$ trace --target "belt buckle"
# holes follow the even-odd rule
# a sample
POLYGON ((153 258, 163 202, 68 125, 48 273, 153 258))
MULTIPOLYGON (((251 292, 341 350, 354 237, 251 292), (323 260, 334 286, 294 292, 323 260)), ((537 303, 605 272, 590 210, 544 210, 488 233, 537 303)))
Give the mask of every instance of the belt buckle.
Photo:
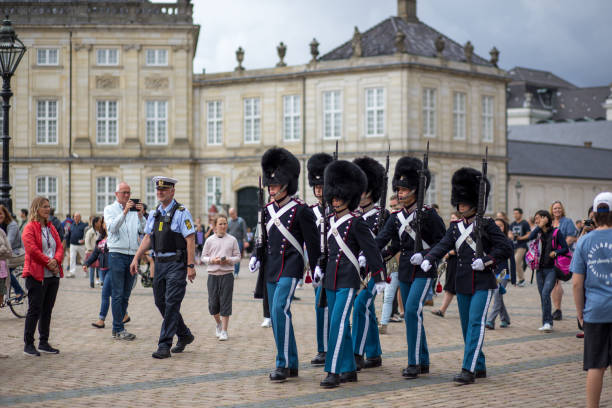
POLYGON ((338 230, 335 228, 333 229, 332 230, 332 234, 335 236, 339 235, 338 234, 338 230))
POLYGON ((278 219, 275 219, 274 223, 277 227, 280 226, 281 222, 280 223, 280 219, 276 218, 278 219))
POLYGON ((471 244, 469 245, 473 244, 474 241, 473 240, 471 237, 467 237, 466 242, 467 240, 468 244, 471 244))

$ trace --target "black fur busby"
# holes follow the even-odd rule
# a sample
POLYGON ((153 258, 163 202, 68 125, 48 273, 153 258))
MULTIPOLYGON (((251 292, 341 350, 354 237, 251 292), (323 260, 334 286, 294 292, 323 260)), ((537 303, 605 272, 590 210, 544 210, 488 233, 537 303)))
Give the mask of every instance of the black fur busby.
MULTIPOLYGON (((451 184, 452 182, 451 203, 452 207, 457 207, 459 203, 465 203, 477 208, 480 178, 482 174, 481 172, 473 168, 463 167, 455 172, 452 177, 451 184)), ((486 183, 485 206, 486 207, 490 190, 490 184, 488 179, 485 179, 486 183)))
POLYGON ((297 190, 300 171, 300 164, 297 158, 290 152, 283 148, 278 148, 274 147, 267 150, 262 157, 261 162, 263 173, 263 185, 268 186, 272 184, 287 185, 287 191, 288 195, 294 195, 297 190))
POLYGON ((367 156, 356 158, 353 162, 366 174, 367 180, 367 184, 366 191, 371 193, 372 202, 374 203, 378 202, 382 194, 382 191, 384 187, 384 181, 385 169, 379 162, 372 158, 367 156))
POLYGON ((331 204, 333 198, 341 199, 347 202, 349 210, 353 210, 357 208, 362 194, 367 189, 367 178, 364 172, 355 164, 351 162, 343 160, 332 161, 326 168, 324 175, 324 198, 326 202, 331 204))
MULTIPOLYGON (((399 159, 395 167, 395 170, 392 182, 393 191, 397 191, 398 187, 404 187, 413 190, 417 190, 419 183, 418 172, 422 166, 422 161, 417 158, 406 156, 399 159)), ((429 187, 431 179, 431 175, 428 169, 426 171, 426 189, 429 187)))
POLYGON ((324 185, 324 172, 327 165, 333 161, 333 157, 326 153, 317 153, 310 157, 307 163, 308 179, 309 184, 312 188, 317 185, 324 185))

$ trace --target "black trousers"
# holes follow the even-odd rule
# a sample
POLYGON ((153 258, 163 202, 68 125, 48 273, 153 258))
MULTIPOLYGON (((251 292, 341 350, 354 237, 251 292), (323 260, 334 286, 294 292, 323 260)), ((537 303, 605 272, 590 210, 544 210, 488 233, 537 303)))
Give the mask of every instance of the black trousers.
POLYGON ((153 284, 153 290, 155 303, 163 318, 158 345, 161 348, 171 348, 174 336, 177 335, 179 339, 187 337, 191 334, 190 330, 185 324, 180 311, 180 307, 186 291, 186 286, 187 268, 183 261, 174 261, 170 262, 156 262, 153 284))
POLYGON ((25 321, 24 338, 25 344, 34 344, 34 333, 38 324, 39 338, 39 343, 43 344, 48 342, 50 327, 51 316, 59 286, 60 277, 52 277, 46 278, 41 282, 28 275, 26 279, 26 287, 28 291, 28 296, 29 306, 25 321))

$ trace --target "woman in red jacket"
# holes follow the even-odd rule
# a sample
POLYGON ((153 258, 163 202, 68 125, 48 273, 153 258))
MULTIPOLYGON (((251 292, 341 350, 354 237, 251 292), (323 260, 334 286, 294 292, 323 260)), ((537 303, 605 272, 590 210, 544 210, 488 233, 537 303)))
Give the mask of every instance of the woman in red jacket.
POLYGON ((25 344, 24 354, 31 356, 40 356, 40 352, 58 354, 60 351, 50 346, 48 342, 51 316, 59 285, 59 281, 63 274, 61 264, 63 257, 63 248, 57 231, 49 221, 50 206, 47 198, 41 197, 35 197, 30 207, 29 222, 23 229, 22 238, 25 249, 25 261, 23 269, 23 276, 26 280, 26 286, 28 293, 29 306, 25 322, 24 337, 25 344), (39 332, 39 346, 37 351, 34 345, 34 334, 37 324, 39 332))

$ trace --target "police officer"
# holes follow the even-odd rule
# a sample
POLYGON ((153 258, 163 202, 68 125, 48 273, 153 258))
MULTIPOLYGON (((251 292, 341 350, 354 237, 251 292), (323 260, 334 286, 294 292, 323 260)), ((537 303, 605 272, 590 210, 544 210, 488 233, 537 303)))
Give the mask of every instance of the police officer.
POLYGON ((149 214, 145 228, 145 235, 130 267, 131 274, 135 275, 138 271, 138 262, 141 256, 152 247, 155 257, 155 272, 153 282, 153 288, 155 303, 163 317, 162 325, 157 350, 151 356, 158 359, 171 357, 171 352, 180 353, 193 341, 194 337, 184 322, 180 312, 180 306, 185 294, 187 278, 192 283, 196 275, 194 264, 195 246, 195 230, 192 217, 188 210, 174 199, 176 179, 168 177, 157 176, 152 179, 157 189, 157 198, 160 202, 159 206, 149 214), (175 348, 170 349, 175 335, 179 336, 175 348))
MULTIPOLYGON (((304 202, 292 196, 296 193, 300 171, 300 164, 296 157, 285 148, 271 148, 262 155, 263 185, 267 186, 272 202, 265 207, 263 222, 267 231, 267 246, 266 250, 265 275, 273 331, 277 350, 276 369, 269 375, 270 381, 283 382, 289 377, 298 377, 298 355, 293 328, 290 307, 297 284, 304 274, 304 243, 306 246, 310 265, 316 265, 320 252, 319 241, 314 214, 304 202)), ((250 271, 254 272, 259 269, 260 260, 253 256, 249 264, 250 271)))
MULTIPOLYGON (((478 201, 479 183, 482 173, 472 168, 463 167, 455 172, 452 179, 451 205, 455 206, 463 219, 453 221, 440 242, 432 248, 421 263, 421 269, 428 271, 434 262, 454 248, 457 253, 456 282, 457 299, 465 347, 462 370, 453 380, 461 385, 473 383, 475 378, 486 378, 485 358, 482 348, 484 341, 484 327, 487 311, 494 291, 497 287, 495 273, 495 266, 513 255, 511 243, 491 218, 483 218, 482 232, 483 258, 476 258, 476 239, 474 234, 476 213, 478 201)), ((490 188, 490 182, 486 179, 485 208, 490 188)))
POLYGON ((338 160, 328 165, 325 171, 324 188, 325 202, 332 206, 334 213, 329 216, 329 230, 327 234, 328 256, 325 272, 317 265, 315 269, 314 285, 322 284, 326 292, 330 318, 330 329, 328 342, 329 350, 326 356, 325 370, 328 374, 320 384, 324 388, 336 387, 342 382, 357 382, 357 375, 350 328, 350 315, 356 293, 363 286, 358 259, 360 251, 365 258, 377 290, 386 285, 384 279, 385 269, 382 258, 367 223, 354 211, 358 206, 362 193, 367 189, 367 178, 361 169, 352 162, 338 160))
MULTIPOLYGON (((381 356, 382 352, 380 342, 378 326, 374 304, 376 295, 376 279, 370 277, 367 288, 359 292, 355 300, 353 312, 352 333, 352 342, 358 372, 362 368, 379 367, 382 363, 381 356), (364 362, 364 353, 367 358, 364 362)), ((371 157, 365 156, 352 161, 365 173, 367 180, 367 186, 360 199, 358 211, 374 236, 378 233, 378 225, 379 219, 384 209, 376 205, 383 193, 385 170, 381 164, 371 157)), ((366 275, 369 271, 364 255, 359 255, 360 268, 365 268, 366 275)))
MULTIPOLYGON (((326 166, 333 161, 333 157, 326 153, 318 153, 310 157, 307 163, 309 185, 313 188, 313 193, 317 200, 317 203, 310 206, 316 218, 316 223, 320 235, 324 228, 323 219, 326 213, 323 197, 324 171, 326 166)), ((315 303, 317 338, 317 354, 311 361, 311 365, 316 366, 324 366, 328 344, 329 322, 329 309, 327 306, 323 308, 319 307, 319 300, 323 289, 319 286, 315 290, 315 303)))
MULTIPOLYGON (((376 238, 379 248, 383 248, 391 239, 391 244, 384 252, 384 259, 390 258, 401 251, 399 262, 398 276, 402 301, 404 305, 404 317, 408 350, 408 366, 402 371, 402 375, 408 379, 417 378, 419 374, 429 373, 429 355, 423 321, 423 303, 426 295, 436 276, 434 271, 425 271, 411 263, 411 258, 414 254, 416 233, 413 221, 416 214, 419 179, 418 171, 422 166, 421 160, 411 157, 402 157, 397 161, 391 185, 398 196, 398 201, 402 204, 402 208, 392 213, 381 232, 376 238)), ((421 234, 425 251, 437 243, 443 237, 445 230, 444 223, 434 208, 424 207, 421 234)), ((425 174, 426 179, 425 188, 429 186, 431 175, 427 170, 425 174)))

